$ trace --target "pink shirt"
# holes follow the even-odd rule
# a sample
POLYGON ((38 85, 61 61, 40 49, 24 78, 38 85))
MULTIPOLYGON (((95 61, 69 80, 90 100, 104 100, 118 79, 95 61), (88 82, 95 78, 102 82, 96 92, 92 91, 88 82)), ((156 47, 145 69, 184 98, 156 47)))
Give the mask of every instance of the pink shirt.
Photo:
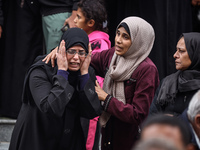
MULTIPOLYGON (((110 49, 111 47, 111 43, 109 39, 109 35, 107 33, 100 31, 94 31, 88 35, 89 39, 90 44, 91 42, 92 50, 92 54, 103 51, 103 50, 110 49)), ((103 85, 104 78, 97 76, 96 76, 100 86, 101 86, 102 89, 103 85)))
MULTIPOLYGON (((111 43, 109 39, 109 35, 107 33, 100 31, 94 31, 88 35, 89 39, 89 41, 91 44, 92 50, 92 54, 103 51, 103 50, 107 50, 107 49, 111 48, 111 43)), ((95 118, 91 119, 89 123, 88 135, 86 143, 86 150, 92 150, 94 144, 95 138, 96 129, 99 116, 95 118)), ((103 85, 104 78, 100 77, 101 76, 96 76, 98 82, 102 89, 103 85)))

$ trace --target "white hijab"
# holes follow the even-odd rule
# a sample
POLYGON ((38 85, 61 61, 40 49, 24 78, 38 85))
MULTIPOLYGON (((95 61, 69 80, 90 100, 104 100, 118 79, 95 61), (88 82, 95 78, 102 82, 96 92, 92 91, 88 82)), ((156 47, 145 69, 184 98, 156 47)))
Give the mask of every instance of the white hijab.
MULTIPOLYGON (((125 104, 126 104, 126 102, 124 90, 124 81, 129 79, 135 70, 143 60, 147 58, 152 49, 155 37, 154 31, 151 25, 147 22, 141 18, 137 17, 128 17, 121 21, 122 22, 117 26, 117 30, 120 27, 121 23, 125 23, 126 23, 130 31, 131 42, 132 42, 130 47, 126 53, 122 56, 118 55, 115 52, 110 63, 109 69, 105 77, 103 86, 103 90, 125 104)), ((104 111, 100 117, 100 123, 102 127, 106 127, 105 126, 110 117, 110 114, 104 111)))

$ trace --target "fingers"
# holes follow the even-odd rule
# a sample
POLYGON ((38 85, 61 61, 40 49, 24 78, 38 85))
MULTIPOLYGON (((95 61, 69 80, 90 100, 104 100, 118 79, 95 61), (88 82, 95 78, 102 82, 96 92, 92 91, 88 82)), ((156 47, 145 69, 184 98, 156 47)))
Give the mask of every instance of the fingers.
POLYGON ((85 61, 86 59, 89 60, 89 64, 91 60, 91 58, 90 58, 92 54, 91 45, 89 42, 88 47, 88 54, 87 55, 85 61))
POLYGON ((95 82, 96 86, 98 86, 97 83, 98 85, 98 81, 96 79, 95 82))
MULTIPOLYGON (((48 60, 48 55, 42 60, 43 62, 47 60, 48 60)), ((47 62, 45 62, 45 63, 46 63, 47 62)))
POLYGON ((57 57, 56 53, 57 54, 56 52, 52 58, 51 56, 51 61, 52 67, 55 67, 55 58, 57 57))
POLYGON ((99 85, 97 80, 95 81, 96 87, 95 85, 95 90, 98 96, 99 92, 99 85))
POLYGON ((62 55, 62 57, 66 57, 66 53, 65 44, 64 40, 62 40, 59 47, 58 54, 62 55))
POLYGON ((65 42, 63 40, 61 43, 61 47, 60 54, 64 57, 66 57, 65 44, 65 42))
POLYGON ((51 53, 47 55, 42 61, 46 63, 46 64, 50 61, 51 57, 51 53))
POLYGON ((99 82, 96 80, 95 82, 97 87, 100 87, 99 82))
POLYGON ((61 49, 63 45, 64 40, 63 39, 60 43, 58 51, 58 53, 62 54, 61 53, 61 49))
POLYGON ((91 57, 92 53, 91 42, 90 44, 89 42, 88 47, 88 53, 91 57))
POLYGON ((53 50, 52 51, 52 52, 47 55, 42 61, 46 63, 46 64, 51 60, 52 67, 56 66, 55 65, 56 53, 58 49, 58 47, 57 47, 53 50))
POLYGON ((51 63, 52 67, 55 67, 55 60, 57 57, 57 55, 56 55, 58 51, 58 46, 51 52, 52 54, 50 60, 51 58, 51 63))
POLYGON ((87 57, 90 62, 91 60, 91 58, 90 58, 92 54, 91 43, 89 43, 88 46, 88 53, 86 59, 87 57))

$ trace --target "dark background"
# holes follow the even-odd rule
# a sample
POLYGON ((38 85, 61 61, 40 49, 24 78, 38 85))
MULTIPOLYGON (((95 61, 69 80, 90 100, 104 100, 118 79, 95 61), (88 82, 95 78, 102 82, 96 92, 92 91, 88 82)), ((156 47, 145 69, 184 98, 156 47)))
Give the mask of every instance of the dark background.
MULTIPOLYGON (((41 17, 39 10, 39 5, 36 0, 32 0, 32 4, 30 0, 26 0, 23 9, 20 6, 19 0, 3 0, 4 23, 3 30, 3 34, 0 40, 0 53, 1 51, 0 60, 1 65, 0 84, 0 116, 15 118, 17 117, 21 104, 21 97, 24 78, 27 69, 33 62, 36 56, 43 54, 43 41, 41 17)), ((176 71, 175 68, 173 55, 176 50, 176 44, 181 33, 193 31, 192 24, 192 11, 191 0, 106 0, 105 2, 108 14, 108 23, 110 39, 113 47, 114 45, 115 30, 120 21, 126 17, 131 16, 138 16, 144 19, 152 25, 155 31, 156 36, 154 46, 150 55, 150 57, 156 65, 161 79, 170 74, 176 71)))

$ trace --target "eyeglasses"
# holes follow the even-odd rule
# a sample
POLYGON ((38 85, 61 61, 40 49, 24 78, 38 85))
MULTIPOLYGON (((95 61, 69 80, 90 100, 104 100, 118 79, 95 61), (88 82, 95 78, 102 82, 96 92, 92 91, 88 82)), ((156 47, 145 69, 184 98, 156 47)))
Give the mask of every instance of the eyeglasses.
POLYGON ((77 50, 73 49, 69 49, 65 52, 67 52, 67 54, 72 55, 76 55, 74 54, 78 53, 78 56, 81 57, 86 57, 87 56, 87 52, 86 54, 85 50, 79 50, 77 53, 77 50))

